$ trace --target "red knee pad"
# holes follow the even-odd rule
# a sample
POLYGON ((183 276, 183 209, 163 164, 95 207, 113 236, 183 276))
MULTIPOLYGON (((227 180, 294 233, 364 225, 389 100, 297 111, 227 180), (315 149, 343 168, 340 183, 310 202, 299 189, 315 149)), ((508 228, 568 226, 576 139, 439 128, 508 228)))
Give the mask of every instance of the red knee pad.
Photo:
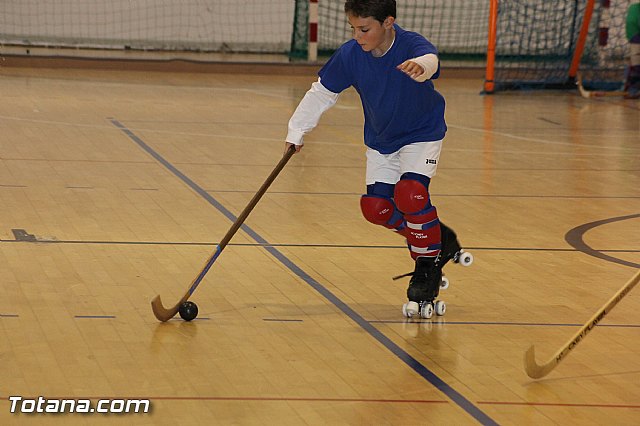
POLYGON ((377 196, 363 195, 360 200, 361 210, 364 216, 368 221, 378 225, 389 226, 388 222, 392 218, 395 208, 393 202, 389 199, 377 196))
POLYGON ((427 188, 419 181, 411 179, 402 179, 396 183, 394 193, 394 200, 399 210, 406 214, 416 213, 424 209, 429 203, 429 194, 427 188))

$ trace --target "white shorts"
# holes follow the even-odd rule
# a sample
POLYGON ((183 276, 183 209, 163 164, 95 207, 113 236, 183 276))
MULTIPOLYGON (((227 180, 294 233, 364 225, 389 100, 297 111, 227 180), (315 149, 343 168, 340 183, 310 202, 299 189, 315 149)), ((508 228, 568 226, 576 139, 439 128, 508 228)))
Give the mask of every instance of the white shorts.
POLYGON ((401 175, 407 172, 412 172, 428 176, 430 178, 435 177, 443 140, 438 141, 422 142, 408 144, 392 154, 382 154, 372 149, 368 148, 366 152, 367 161, 366 172, 366 186, 376 182, 380 182, 390 184, 394 184, 398 182, 401 175))

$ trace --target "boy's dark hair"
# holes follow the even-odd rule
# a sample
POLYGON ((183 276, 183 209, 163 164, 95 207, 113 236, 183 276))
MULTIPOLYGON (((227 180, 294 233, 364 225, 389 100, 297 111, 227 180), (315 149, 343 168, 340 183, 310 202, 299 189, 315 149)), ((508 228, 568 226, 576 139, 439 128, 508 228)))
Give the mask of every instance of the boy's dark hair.
POLYGON ((345 13, 362 18, 371 17, 382 23, 389 16, 396 18, 396 0, 347 0, 344 7, 345 13))

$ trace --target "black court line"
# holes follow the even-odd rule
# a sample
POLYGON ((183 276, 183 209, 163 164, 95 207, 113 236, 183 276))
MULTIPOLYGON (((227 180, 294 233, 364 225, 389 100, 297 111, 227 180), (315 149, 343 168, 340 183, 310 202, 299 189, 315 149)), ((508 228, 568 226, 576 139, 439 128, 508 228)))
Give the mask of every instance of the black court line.
MULTIPOLYGON (((480 198, 541 198, 564 199, 640 199, 640 196, 618 196, 614 195, 604 196, 566 195, 547 195, 497 194, 440 194, 434 193, 429 195, 437 198, 444 197, 454 197, 469 198, 473 197, 480 198)), ((321 195, 344 196, 362 196, 361 192, 320 192, 298 191, 269 191, 270 194, 299 195, 321 195)), ((253 193, 249 190, 235 190, 213 189, 206 189, 207 192, 220 193, 253 193)))
MULTIPOLYGON (((297 191, 269 191, 269 194, 302 195, 325 195, 346 196, 361 196, 363 193, 349 192, 319 192, 297 191)), ((222 193, 248 193, 252 194, 256 192, 247 190, 235 190, 213 189, 206 189, 207 192, 222 193)))
POLYGON ((117 317, 114 315, 75 315, 74 318, 81 319, 114 319, 117 317))
POLYGON ((585 243, 584 238, 584 234, 588 231, 599 226, 620 221, 631 219, 640 218, 640 214, 631 214, 631 215, 609 218, 584 224, 576 227, 568 231, 565 235, 565 241, 579 251, 591 256, 611 262, 640 269, 640 264, 620 259, 607 255, 600 251, 594 249, 585 243))
MULTIPOLYGON (((45 158, 47 159, 39 158, 0 158, 5 161, 21 161, 44 162, 54 162, 77 163, 88 163, 121 164, 156 164, 152 161, 146 161, 124 160, 96 160, 88 159, 52 158, 45 158)), ((0 185, 1 187, 6 185, 0 185)))
MULTIPOLYGON (((21 233, 13 240, 0 239, 0 243, 23 243, 28 242, 42 244, 76 244, 99 245, 139 245, 194 246, 209 246, 214 247, 218 245, 218 242, 199 242, 177 241, 120 241, 98 240, 70 240, 48 239, 40 239, 32 234, 28 234, 24 229, 20 229, 21 233)), ((406 245, 356 245, 334 244, 292 243, 235 243, 229 242, 228 246, 249 247, 270 247, 331 248, 348 249, 352 248, 359 249, 381 249, 406 250, 406 245)), ((465 250, 470 251, 494 251, 503 252, 519 251, 542 252, 583 252, 583 250, 576 248, 547 248, 525 247, 491 247, 465 246, 465 250)), ((640 249, 609 249, 603 248, 596 251, 600 253, 639 253, 640 249)))
MULTIPOLYGON (((198 316, 192 320, 186 322, 200 321, 204 320, 206 321, 212 319, 209 317, 202 317, 198 316)), ((186 321, 178 317, 175 317, 169 320, 170 321, 177 321, 184 322, 186 321)))
MULTIPOLYGON (((435 320, 429 321, 413 320, 409 322, 405 320, 370 320, 369 323, 400 324, 412 323, 417 324, 429 324, 434 326, 465 325, 490 326, 499 326, 538 327, 581 327, 585 324, 563 323, 541 323, 519 322, 493 322, 471 321, 459 321, 435 320)), ((605 324, 599 323, 597 327, 626 328, 640 328, 640 324, 605 324)))
MULTIPOLYGON (((568 194, 550 195, 532 194, 528 195, 518 194, 443 194, 433 193, 432 196, 438 198, 450 197, 453 198, 493 198, 524 199, 528 198, 535 199, 564 199, 568 200, 577 199, 613 200, 618 199, 640 199, 640 196, 626 195, 609 195, 605 196, 595 195, 574 195, 568 194)), ((363 194, 360 192, 321 192, 299 191, 268 191, 272 195, 295 195, 318 196, 341 196, 358 197, 363 194)), ((251 194, 255 192, 247 190, 204 189, 209 193, 236 193, 238 194, 247 193, 251 194)), ((11 188, 28 188, 28 185, 20 185, 0 184, 0 188, 4 187, 11 188)), ((137 191, 161 191, 157 188, 128 188, 128 190, 137 191)), ((96 187, 74 186, 66 186, 65 189, 97 189, 96 187)), ((598 170, 603 172, 618 171, 627 171, 634 172, 639 170, 632 169, 630 170, 598 170)), ((578 169, 582 172, 586 169, 578 169)), ((569 169, 558 169, 564 171, 569 169)), ((463 171, 469 169, 459 169, 463 171)), ((144 163, 147 164, 156 164, 154 163, 144 163)), ((249 167, 252 165, 244 165, 249 167)))
MULTIPOLYGON (((347 304, 318 282, 274 247, 247 225, 243 224, 241 229, 257 242, 264 245, 266 250, 292 272, 323 296, 391 352, 465 411, 483 425, 496 425, 498 424, 479 408, 421 363, 367 321, 347 304)), ((120 129, 134 142, 193 190, 223 214, 232 222, 236 221, 236 216, 187 176, 176 168, 168 161, 125 126, 115 119, 111 118, 110 120, 113 125, 120 129)))

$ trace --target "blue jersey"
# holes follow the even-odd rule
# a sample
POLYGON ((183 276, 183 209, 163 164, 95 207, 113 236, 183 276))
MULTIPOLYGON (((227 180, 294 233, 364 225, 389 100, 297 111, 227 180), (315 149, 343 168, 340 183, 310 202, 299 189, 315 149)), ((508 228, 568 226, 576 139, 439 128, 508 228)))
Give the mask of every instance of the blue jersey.
MULTIPOLYGON (((363 51, 353 38, 340 47, 318 73, 323 86, 335 93, 339 93, 353 85, 361 98, 365 117, 364 134, 365 145, 383 154, 390 154, 411 143, 442 140, 447 129, 444 118, 445 104, 444 98, 435 90, 432 80, 418 83, 395 67, 409 59, 429 54, 437 54, 436 47, 418 33, 406 31, 394 23, 396 33, 394 42, 390 50, 381 57, 374 57, 371 53, 363 51)), ((430 79, 438 78, 440 70, 438 65, 438 70, 430 79)))

